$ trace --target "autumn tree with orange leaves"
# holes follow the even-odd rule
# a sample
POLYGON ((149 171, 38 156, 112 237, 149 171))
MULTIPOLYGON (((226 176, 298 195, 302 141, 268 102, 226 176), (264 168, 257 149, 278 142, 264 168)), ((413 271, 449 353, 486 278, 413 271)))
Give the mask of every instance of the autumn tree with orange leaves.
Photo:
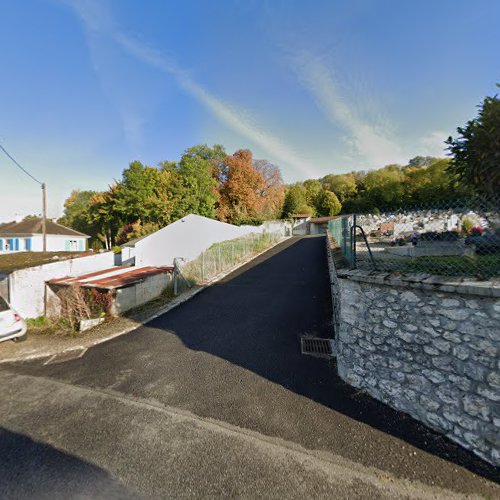
POLYGON ((222 177, 219 181, 219 196, 217 212, 219 220, 235 224, 252 223, 259 223, 265 218, 276 215, 280 209, 284 194, 284 184, 278 169, 270 163, 261 161, 254 163, 251 151, 247 150, 239 150, 232 155, 225 157, 222 177))

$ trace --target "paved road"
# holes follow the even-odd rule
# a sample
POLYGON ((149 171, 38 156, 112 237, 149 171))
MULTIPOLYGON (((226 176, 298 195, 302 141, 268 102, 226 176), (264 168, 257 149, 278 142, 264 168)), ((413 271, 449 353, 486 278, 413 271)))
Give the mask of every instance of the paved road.
POLYGON ((191 497, 304 498, 440 498, 476 494, 490 498, 500 497, 500 487, 494 481, 499 472, 469 453, 403 415, 346 386, 336 375, 332 361, 300 355, 301 334, 329 335, 330 307, 324 238, 291 238, 179 307, 131 333, 91 349, 83 358, 60 364, 44 366, 39 362, 5 366, 0 369, 0 498, 70 498, 77 495, 95 498, 191 497))

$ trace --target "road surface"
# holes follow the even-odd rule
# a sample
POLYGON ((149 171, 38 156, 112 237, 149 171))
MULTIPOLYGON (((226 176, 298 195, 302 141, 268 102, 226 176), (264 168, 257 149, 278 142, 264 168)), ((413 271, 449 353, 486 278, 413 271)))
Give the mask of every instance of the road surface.
POLYGON ((82 358, 46 366, 40 361, 0 367, 0 498, 193 498, 212 497, 275 498, 451 498, 473 495, 500 498, 499 471, 408 417, 347 386, 336 376, 334 362, 300 354, 300 335, 326 336, 330 334, 330 299, 324 240, 321 236, 289 239, 177 308, 130 333, 90 349, 82 358))

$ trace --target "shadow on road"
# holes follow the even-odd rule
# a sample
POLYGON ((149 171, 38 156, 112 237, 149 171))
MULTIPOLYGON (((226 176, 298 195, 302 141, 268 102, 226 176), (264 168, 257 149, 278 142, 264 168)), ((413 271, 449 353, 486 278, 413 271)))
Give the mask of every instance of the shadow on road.
POLYGON ((36 441, 27 436, 0 427, 0 495, 1 499, 57 499, 80 498, 107 499, 139 499, 140 497, 126 488, 102 469, 77 457, 56 449, 50 445, 36 441))
POLYGON ((338 376, 333 362, 302 355, 300 351, 300 336, 307 334, 323 337, 331 335, 331 298, 324 237, 290 239, 256 259, 177 308, 135 331, 89 350, 84 358, 57 365, 44 367, 31 363, 9 368, 36 375, 48 376, 83 385, 110 389, 185 409, 203 417, 213 418, 298 443, 311 449, 326 450, 398 475, 464 491, 475 491, 478 479, 453 465, 459 465, 485 478, 498 482, 499 470, 403 413, 394 410, 344 383, 338 376), (406 443, 424 451, 417 456, 406 443))
MULTIPOLYGON (((389 434, 433 455, 454 463, 488 479, 499 482, 500 471, 475 455, 428 428, 408 415, 395 410, 348 385, 337 376, 334 362, 301 355, 299 339, 305 333, 325 337, 332 336, 329 278, 326 268, 326 253, 324 237, 293 239, 284 248, 278 248, 230 275, 185 306, 151 323, 150 327, 169 331, 178 337, 190 350, 204 351, 250 371, 330 409, 389 434)), ((308 426, 315 426, 315 414, 311 413, 303 418, 310 418, 308 426)), ((380 449, 380 462, 384 461, 384 449, 380 449)))

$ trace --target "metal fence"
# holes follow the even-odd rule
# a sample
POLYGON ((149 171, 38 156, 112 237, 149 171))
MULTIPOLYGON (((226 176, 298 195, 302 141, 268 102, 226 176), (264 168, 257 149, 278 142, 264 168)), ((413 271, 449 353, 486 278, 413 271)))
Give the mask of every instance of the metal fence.
MULTIPOLYGON (((264 250, 280 240, 282 237, 282 232, 267 232, 263 233, 251 233, 243 237, 214 244, 206 250, 197 258, 179 266, 182 274, 190 284, 201 284, 211 280, 218 275, 230 269, 244 260, 264 250)), ((178 282, 181 289, 188 284, 184 282, 178 282)))
POLYGON ((329 228, 331 234, 338 244, 351 268, 362 268, 383 271, 415 272, 453 276, 475 276, 481 278, 487 278, 500 275, 500 197, 493 196, 446 203, 373 213, 342 216, 330 221, 329 228))

